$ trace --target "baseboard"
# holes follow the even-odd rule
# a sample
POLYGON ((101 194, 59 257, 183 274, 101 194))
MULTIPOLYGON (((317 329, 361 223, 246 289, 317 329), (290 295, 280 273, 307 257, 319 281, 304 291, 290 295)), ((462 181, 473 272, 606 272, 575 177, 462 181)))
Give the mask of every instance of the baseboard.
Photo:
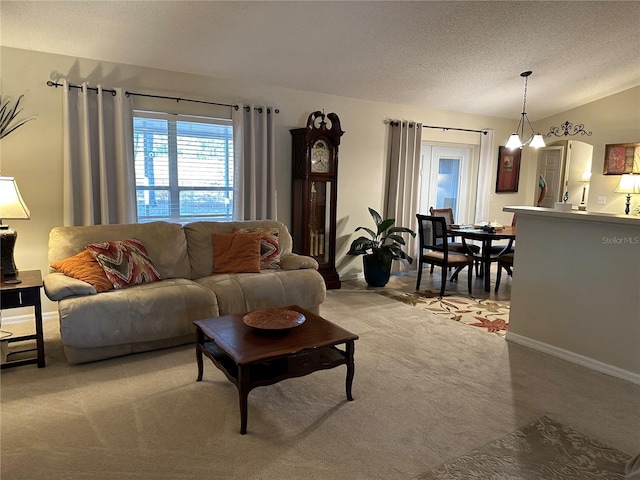
POLYGON ((531 348, 568 361, 600 372, 605 374, 619 378, 632 383, 640 385, 640 374, 619 368, 575 353, 570 351, 516 334, 508 331, 505 337, 507 341, 531 348))
POLYGON ((361 273, 350 273, 346 274, 341 274, 340 276, 340 280, 342 281, 355 280, 360 278, 364 278, 363 274, 361 273))

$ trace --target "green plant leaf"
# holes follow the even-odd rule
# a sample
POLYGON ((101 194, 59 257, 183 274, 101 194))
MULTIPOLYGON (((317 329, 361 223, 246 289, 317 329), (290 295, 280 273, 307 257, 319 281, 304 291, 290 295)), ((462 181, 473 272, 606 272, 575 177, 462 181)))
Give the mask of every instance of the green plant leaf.
POLYGON ((24 96, 22 94, 16 101, 12 107, 12 100, 2 100, 0 97, 0 138, 3 138, 15 130, 29 121, 34 119, 34 117, 21 120, 16 120, 16 118, 23 110, 19 109, 20 103, 24 96))
POLYGON ((372 240, 365 237, 359 237, 353 241, 347 254, 348 255, 362 255, 367 254, 369 250, 373 248, 373 244, 372 240))
POLYGON ((398 235, 388 235, 386 238, 394 241, 403 245, 405 245, 405 241, 404 238, 398 235))
POLYGON ((378 224, 378 234, 380 234, 384 232, 390 227, 394 224, 395 220, 393 219, 387 219, 382 221, 382 222, 378 224))
POLYGON ((408 233, 413 237, 417 236, 416 235, 415 231, 405 227, 394 227, 389 229, 389 234, 394 233, 408 233))
POLYGON ((382 222, 382 218, 380 214, 376 211, 373 209, 369 207, 369 209, 368 209, 377 227, 382 222))
POLYGON ((357 227, 355 231, 353 232, 356 232, 360 230, 365 230, 371 237, 371 238, 375 240, 377 236, 375 232, 370 229, 366 227, 357 227))

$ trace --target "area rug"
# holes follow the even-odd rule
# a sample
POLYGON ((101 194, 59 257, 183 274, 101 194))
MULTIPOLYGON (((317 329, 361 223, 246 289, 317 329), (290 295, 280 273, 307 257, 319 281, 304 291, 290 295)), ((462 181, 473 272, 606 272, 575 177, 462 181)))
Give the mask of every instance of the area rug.
POLYGON ((504 479, 545 480, 624 480, 624 465, 630 460, 629 456, 582 434, 547 417, 543 417, 535 422, 499 440, 494 441, 470 453, 438 467, 416 478, 422 480, 446 480, 465 479, 500 480, 504 479))
POLYGON ((389 288, 375 290, 378 294, 413 306, 446 318, 501 336, 505 336, 508 328, 509 314, 509 305, 491 300, 468 297, 445 293, 443 297, 439 297, 439 293, 428 290, 416 292, 410 292, 389 288))

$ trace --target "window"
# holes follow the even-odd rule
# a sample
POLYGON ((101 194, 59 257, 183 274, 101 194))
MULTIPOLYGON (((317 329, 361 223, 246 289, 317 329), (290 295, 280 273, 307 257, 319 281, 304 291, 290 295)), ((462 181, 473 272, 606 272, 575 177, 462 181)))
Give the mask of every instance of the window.
POLYGON ((233 213, 234 168, 233 161, 233 136, 231 120, 188 116, 150 112, 134 111, 134 151, 137 213, 139 223, 161 220, 179 223, 207 220, 231 220, 233 213))
POLYGON ((471 178, 471 165, 472 149, 465 147, 430 145, 423 145, 421 151, 422 155, 419 211, 428 211, 429 207, 440 208, 452 208, 455 222, 460 223, 466 223, 473 213, 470 203, 474 197, 472 193, 471 178))

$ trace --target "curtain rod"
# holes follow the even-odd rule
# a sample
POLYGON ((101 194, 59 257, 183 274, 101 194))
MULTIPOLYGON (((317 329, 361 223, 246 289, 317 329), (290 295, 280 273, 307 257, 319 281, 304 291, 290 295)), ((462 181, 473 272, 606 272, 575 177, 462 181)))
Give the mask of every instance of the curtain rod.
POLYGON ((485 130, 480 130, 466 129, 451 127, 444 127, 432 126, 424 125, 421 127, 426 128, 428 128, 446 130, 444 131, 449 130, 464 131, 469 132, 481 133, 486 136, 488 132, 485 130))
MULTIPOLYGON (((240 105, 234 104, 229 104, 213 102, 175 97, 156 95, 125 91, 125 96, 136 96, 172 100, 179 102, 181 101, 228 107, 238 110, 240 105)), ((47 81, 47 85, 54 88, 65 86, 62 84, 51 81, 47 81)), ((114 96, 118 93, 115 90, 102 88, 102 91, 110 93, 114 96)), ((82 85, 76 85, 69 83, 69 88, 83 89, 82 85)), ((85 87, 89 90, 98 91, 97 87, 85 87)), ((261 113, 263 109, 262 107, 254 107, 254 109, 261 113)), ((244 110, 249 111, 251 107, 245 106, 244 110)), ((279 113, 279 109, 274 109, 274 113, 279 113)), ((271 109, 267 108, 267 113, 271 113, 271 109)))
MULTIPOLYGON (((451 127, 444 127, 434 126, 422 125, 422 128, 428 128, 446 130, 450 130, 463 131, 470 132, 481 133, 486 136, 488 132, 487 130, 478 130, 466 129, 451 127)), ((391 120, 389 121, 385 120, 385 123, 389 123, 393 126, 398 126, 401 122, 391 120)), ((421 125, 416 122, 408 122, 411 129, 415 123, 416 126, 421 125)))

